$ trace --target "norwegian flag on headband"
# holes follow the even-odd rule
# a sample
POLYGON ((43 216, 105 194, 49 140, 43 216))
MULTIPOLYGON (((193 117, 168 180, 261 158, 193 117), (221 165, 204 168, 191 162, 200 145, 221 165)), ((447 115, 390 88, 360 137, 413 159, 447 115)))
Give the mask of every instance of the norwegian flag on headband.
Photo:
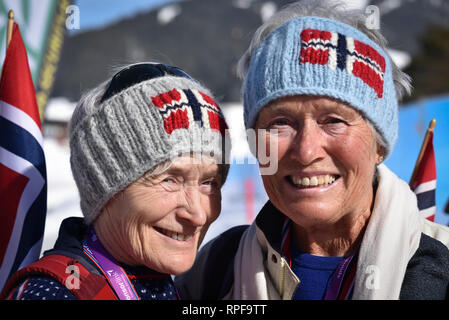
POLYGON ((219 107, 211 97, 198 90, 185 89, 185 90, 173 89, 169 91, 158 95, 151 98, 153 103, 158 109, 164 120, 164 125, 165 131, 169 134, 178 129, 188 129, 190 125, 196 122, 201 127, 219 131, 223 136, 225 129, 227 129, 224 117, 219 107))
POLYGON ((46 170, 40 119, 34 88, 28 63, 26 50, 20 34, 18 25, 14 23, 11 42, 8 48, 3 66, 0 84, 0 291, 6 281, 14 272, 38 259, 40 254, 45 226, 47 195, 46 170))
POLYGON ((386 65, 384 57, 373 48, 365 43, 343 35, 339 33, 315 29, 306 29, 301 32, 301 50, 299 59, 301 63, 306 63, 326 65, 333 70, 337 68, 359 78, 368 85, 373 88, 379 98, 383 97, 383 82, 386 65))
POLYGON ((423 154, 422 159, 416 172, 416 175, 411 184, 412 189, 416 195, 419 209, 421 214, 430 221, 434 221, 436 210, 435 194, 436 190, 436 168, 433 144, 433 131, 428 131, 428 137, 423 154))

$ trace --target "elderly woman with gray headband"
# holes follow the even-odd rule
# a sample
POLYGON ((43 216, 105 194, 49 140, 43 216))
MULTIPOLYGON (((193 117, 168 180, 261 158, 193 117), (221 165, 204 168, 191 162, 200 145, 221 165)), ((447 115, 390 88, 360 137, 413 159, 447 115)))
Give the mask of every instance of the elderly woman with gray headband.
POLYGON ((229 139, 224 139, 227 127, 222 112, 209 91, 180 69, 162 64, 140 63, 124 68, 113 77, 83 97, 75 109, 69 127, 72 172, 78 187, 84 218, 69 218, 63 221, 54 249, 47 251, 39 261, 21 270, 10 279, 3 294, 10 299, 73 299, 170 300, 179 298, 170 275, 177 275, 189 269, 193 264, 197 250, 209 226, 219 215, 221 208, 221 188, 228 172, 229 139))
POLYGON ((278 12, 256 31, 250 47, 239 63, 243 81, 244 120, 247 129, 263 130, 256 147, 270 151, 270 159, 278 164, 276 172, 263 175, 266 165, 260 165, 263 183, 269 199, 251 226, 231 229, 204 246, 191 270, 175 280, 184 297, 218 299, 311 299, 315 300, 358 299, 446 299, 448 295, 449 273, 449 228, 428 221, 419 214, 416 198, 411 189, 381 162, 392 153, 398 133, 398 99, 410 87, 408 77, 395 66, 387 53, 384 39, 379 31, 366 28, 364 15, 323 1, 303 1, 289 6, 278 12), (269 149, 270 144, 278 147, 269 149))

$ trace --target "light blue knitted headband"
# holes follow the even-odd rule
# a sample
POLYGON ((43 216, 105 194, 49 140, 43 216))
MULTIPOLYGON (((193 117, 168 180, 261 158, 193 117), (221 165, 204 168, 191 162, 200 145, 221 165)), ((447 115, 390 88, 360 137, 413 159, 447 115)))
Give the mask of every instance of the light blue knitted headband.
POLYGON ((397 139, 398 129, 398 106, 392 76, 392 70, 389 58, 381 48, 364 34, 351 26, 331 20, 317 17, 303 17, 293 19, 273 30, 268 37, 264 39, 252 55, 248 73, 243 87, 244 117, 246 128, 253 128, 259 112, 263 106, 278 98, 295 95, 322 95, 332 97, 347 103, 360 112, 371 122, 387 143, 386 157, 390 155, 397 139))

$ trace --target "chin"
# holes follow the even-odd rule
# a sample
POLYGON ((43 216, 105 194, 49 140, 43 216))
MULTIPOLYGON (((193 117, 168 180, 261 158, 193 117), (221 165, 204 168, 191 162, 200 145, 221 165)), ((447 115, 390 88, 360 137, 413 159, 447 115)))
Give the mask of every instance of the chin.
POLYGON ((193 264, 195 259, 195 255, 181 255, 179 256, 171 257, 167 257, 158 267, 153 269, 159 272, 174 275, 179 275, 187 271, 191 268, 193 264))
POLYGON ((332 205, 327 205, 324 203, 315 204, 317 203, 293 203, 283 207, 287 209, 283 213, 289 217, 292 221, 299 225, 305 226, 308 225, 313 225, 333 220, 337 214, 336 210, 330 210, 332 207, 332 205))
POLYGON ((165 273, 177 276, 187 271, 192 267, 194 261, 193 259, 190 261, 184 261, 181 263, 175 263, 168 266, 167 267, 164 273, 165 273))

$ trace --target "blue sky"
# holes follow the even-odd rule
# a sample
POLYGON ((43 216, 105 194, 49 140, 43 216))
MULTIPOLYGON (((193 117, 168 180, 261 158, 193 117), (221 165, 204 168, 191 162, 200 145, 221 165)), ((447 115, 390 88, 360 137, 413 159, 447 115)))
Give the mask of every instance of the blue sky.
MULTIPOLYGON (((74 0, 74 4, 78 6, 80 10, 80 30, 70 30, 68 34, 72 34, 89 30, 89 29, 101 27, 127 17, 132 16, 139 12, 143 12, 168 3, 183 1, 184 0, 104 0, 74 0)), ((343 0, 347 3, 348 7, 361 8, 365 7, 367 3, 367 0, 343 0)))
POLYGON ((74 4, 78 6, 80 11, 80 29, 74 32, 81 32, 86 31, 89 29, 101 27, 128 16, 133 16, 139 12, 146 11, 164 4, 174 2, 180 0, 126 0, 128 1, 120 0, 75 0, 74 4))

